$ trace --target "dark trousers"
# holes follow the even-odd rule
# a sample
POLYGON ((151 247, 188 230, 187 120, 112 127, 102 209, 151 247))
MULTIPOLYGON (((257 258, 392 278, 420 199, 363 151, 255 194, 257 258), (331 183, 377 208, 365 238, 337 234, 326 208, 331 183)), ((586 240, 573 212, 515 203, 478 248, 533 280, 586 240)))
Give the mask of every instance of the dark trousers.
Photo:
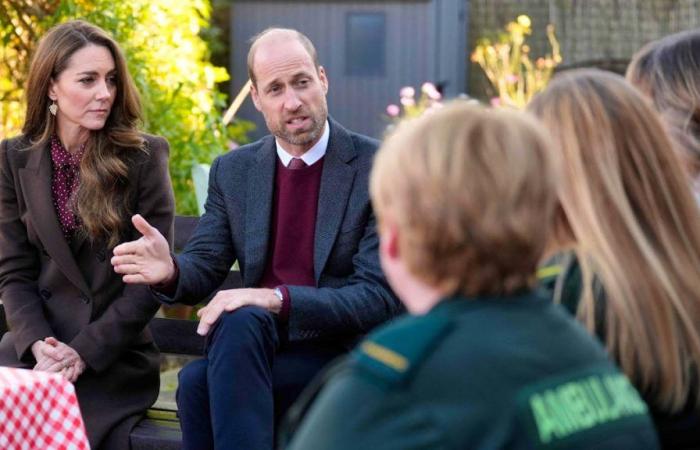
POLYGON ((343 352, 339 346, 284 342, 273 316, 263 308, 246 307, 222 315, 210 338, 205 359, 195 360, 180 371, 177 401, 183 436, 183 449, 188 450, 222 449, 261 450, 273 449, 275 426, 308 382, 331 360, 343 352))

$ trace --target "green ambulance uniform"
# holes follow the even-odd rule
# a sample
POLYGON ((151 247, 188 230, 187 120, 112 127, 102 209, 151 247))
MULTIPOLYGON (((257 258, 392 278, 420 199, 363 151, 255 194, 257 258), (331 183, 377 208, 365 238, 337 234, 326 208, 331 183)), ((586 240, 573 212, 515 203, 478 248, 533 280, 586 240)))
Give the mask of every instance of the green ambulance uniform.
MULTIPOLYGON (((508 298, 446 299, 424 316, 402 318, 381 328, 361 343, 348 359, 333 369, 334 374, 321 392, 292 438, 289 448, 293 450, 358 449, 652 449, 658 448, 657 438, 645 404, 628 381, 609 360, 603 348, 560 307, 532 292, 508 298)), ((299 414, 303 406, 297 405, 291 415, 299 414)))
MULTIPOLYGON (((686 404, 679 412, 669 413, 666 408, 656 405, 652 394, 646 396, 642 392, 642 398, 646 401, 662 447, 672 449, 700 449, 700 408, 696 407, 694 394, 690 393, 686 404)), ((575 318, 583 288, 582 271, 578 260, 573 252, 562 252, 549 259, 538 271, 538 280, 543 293, 555 303, 560 303, 575 318)), ((594 306, 594 313, 596 317, 596 323, 595 334, 600 342, 604 342, 606 338, 606 295, 602 285, 595 277, 592 288, 595 301, 594 306)), ((699 388, 697 382, 691 386, 691 392, 697 392, 699 388)))

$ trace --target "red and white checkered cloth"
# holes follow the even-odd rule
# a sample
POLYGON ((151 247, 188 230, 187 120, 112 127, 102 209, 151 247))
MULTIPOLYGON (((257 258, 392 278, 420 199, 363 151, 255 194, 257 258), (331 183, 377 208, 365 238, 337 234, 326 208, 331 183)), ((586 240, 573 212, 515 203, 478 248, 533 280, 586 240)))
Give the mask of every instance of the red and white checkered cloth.
POLYGON ((88 450, 89 448, 84 425, 73 385, 58 374, 0 367, 0 450, 88 450))

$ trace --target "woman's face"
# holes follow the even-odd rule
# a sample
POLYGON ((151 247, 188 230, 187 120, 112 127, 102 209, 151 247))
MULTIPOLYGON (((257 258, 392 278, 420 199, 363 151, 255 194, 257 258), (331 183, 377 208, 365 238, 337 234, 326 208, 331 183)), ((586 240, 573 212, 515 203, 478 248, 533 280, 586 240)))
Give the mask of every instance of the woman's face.
POLYGON ((78 126, 79 131, 96 130, 103 128, 111 110, 116 94, 116 80, 117 74, 114 60, 108 48, 94 44, 90 44, 75 52, 70 58, 66 69, 52 80, 49 90, 49 97, 58 104, 57 121, 59 130, 68 130, 78 126))

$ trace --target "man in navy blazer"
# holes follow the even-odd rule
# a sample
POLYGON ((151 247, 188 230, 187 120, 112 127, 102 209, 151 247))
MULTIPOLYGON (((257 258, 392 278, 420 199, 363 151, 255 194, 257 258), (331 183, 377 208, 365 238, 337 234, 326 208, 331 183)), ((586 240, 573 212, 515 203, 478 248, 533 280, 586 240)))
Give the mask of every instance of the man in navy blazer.
POLYGON ((234 261, 238 260, 244 288, 220 291, 200 313, 199 333, 209 337, 205 358, 189 364, 181 372, 177 397, 185 449, 223 448, 264 449, 273 447, 274 425, 307 382, 329 361, 352 345, 357 337, 401 311, 399 303, 387 284, 379 264, 375 218, 368 195, 368 177, 378 142, 347 130, 327 116, 326 97, 328 81, 309 39, 293 29, 268 29, 254 38, 248 57, 252 100, 261 112, 272 135, 217 158, 211 167, 206 211, 183 253, 173 258, 163 237, 138 214, 132 219, 143 238, 115 247, 112 263, 125 282, 149 284, 163 302, 196 304, 221 285, 234 261))

